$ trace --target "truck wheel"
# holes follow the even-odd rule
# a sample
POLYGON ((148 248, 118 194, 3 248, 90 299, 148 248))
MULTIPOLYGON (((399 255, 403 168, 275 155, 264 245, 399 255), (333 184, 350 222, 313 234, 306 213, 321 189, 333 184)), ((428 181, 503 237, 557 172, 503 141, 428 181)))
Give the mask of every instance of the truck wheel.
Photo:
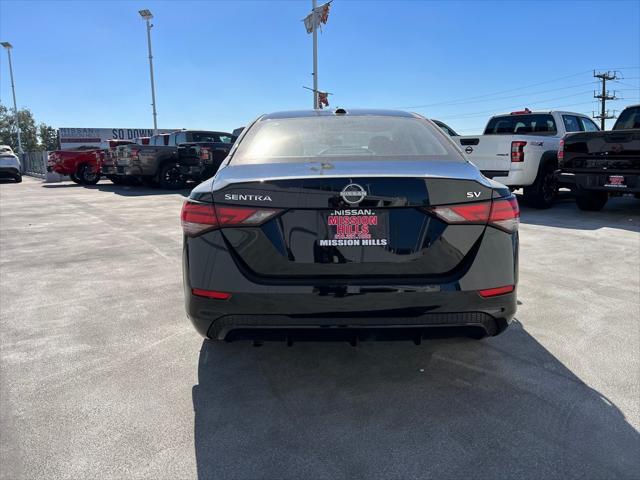
POLYGON ((75 173, 71 173, 73 174, 69 174, 70 179, 75 183, 77 184, 81 184, 81 182, 79 178, 77 177, 75 173))
POLYGON ((608 200, 608 193, 601 191, 590 191, 582 189, 578 189, 576 192, 576 204, 580 210, 589 211, 599 211, 604 207, 608 200))
POLYGON ((100 179, 100 173, 96 166, 88 164, 82 164, 79 169, 77 176, 81 183, 85 185, 94 185, 98 183, 100 179))
POLYGON ((178 164, 169 162, 163 165, 160 170, 159 179, 159 183, 162 188, 167 189, 180 189, 184 188, 186 183, 184 176, 180 171, 178 164))
POLYGON ((546 164, 539 173, 534 183, 530 186, 524 188, 524 197, 526 202, 532 207, 542 209, 549 209, 554 203, 557 190, 557 179, 555 173, 555 167, 551 164, 546 164))

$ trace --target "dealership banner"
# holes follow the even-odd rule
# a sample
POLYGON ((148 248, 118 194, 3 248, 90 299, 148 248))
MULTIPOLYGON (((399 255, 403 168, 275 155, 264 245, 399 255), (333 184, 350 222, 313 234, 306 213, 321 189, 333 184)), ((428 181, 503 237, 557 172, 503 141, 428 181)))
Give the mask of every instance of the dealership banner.
MULTIPOLYGON (((58 131, 61 150, 76 148, 82 146, 92 146, 106 148, 106 142, 111 139, 126 140, 133 140, 140 137, 148 137, 153 135, 153 129, 110 128, 59 128, 58 131)), ((180 129, 158 129, 156 133, 169 133, 180 129)))

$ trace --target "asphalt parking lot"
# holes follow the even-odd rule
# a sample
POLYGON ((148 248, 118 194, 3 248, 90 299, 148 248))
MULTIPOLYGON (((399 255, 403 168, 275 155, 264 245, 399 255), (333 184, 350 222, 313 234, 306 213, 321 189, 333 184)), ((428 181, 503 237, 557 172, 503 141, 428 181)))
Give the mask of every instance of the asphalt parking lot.
POLYGON ((462 338, 432 340, 416 346, 408 342, 368 342, 354 348, 345 343, 269 343, 258 349, 247 342, 210 344, 197 335, 185 317, 182 296, 180 206, 186 194, 112 185, 106 180, 91 189, 68 182, 49 184, 25 176, 23 184, 0 183, 0 426, 1 478, 91 479, 96 478, 342 479, 411 478, 537 478, 572 479, 639 478, 640 463, 640 201, 632 198, 613 199, 602 212, 580 212, 570 199, 545 212, 522 208, 519 301, 517 320, 502 336, 480 341, 462 338))

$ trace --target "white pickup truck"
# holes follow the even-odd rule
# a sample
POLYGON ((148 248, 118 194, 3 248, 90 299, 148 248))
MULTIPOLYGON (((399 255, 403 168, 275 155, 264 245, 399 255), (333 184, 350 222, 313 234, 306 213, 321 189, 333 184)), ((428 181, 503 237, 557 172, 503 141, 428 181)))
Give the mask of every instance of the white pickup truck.
POLYGON ((558 186, 555 172, 558 168, 557 154, 561 140, 565 133, 585 131, 599 131, 597 125, 588 117, 582 114, 560 111, 533 111, 525 110, 493 116, 488 122, 483 135, 453 137, 454 141, 458 142, 466 157, 480 169, 485 176, 492 178, 513 189, 524 187, 525 200, 529 205, 539 208, 548 208, 552 206, 558 186))

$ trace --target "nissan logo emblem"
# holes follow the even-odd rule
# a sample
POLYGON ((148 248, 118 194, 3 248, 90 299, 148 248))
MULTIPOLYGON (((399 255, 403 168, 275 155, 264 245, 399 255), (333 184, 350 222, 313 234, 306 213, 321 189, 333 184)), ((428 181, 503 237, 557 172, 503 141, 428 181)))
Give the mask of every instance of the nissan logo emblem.
POLYGON ((473 148, 471 146, 467 146, 465 150, 466 155, 467 154, 471 154, 473 152, 473 148))
POLYGON ((366 197, 367 193, 365 189, 359 184, 352 183, 344 187, 340 194, 341 198, 346 202, 350 204, 356 204, 362 201, 366 197))

